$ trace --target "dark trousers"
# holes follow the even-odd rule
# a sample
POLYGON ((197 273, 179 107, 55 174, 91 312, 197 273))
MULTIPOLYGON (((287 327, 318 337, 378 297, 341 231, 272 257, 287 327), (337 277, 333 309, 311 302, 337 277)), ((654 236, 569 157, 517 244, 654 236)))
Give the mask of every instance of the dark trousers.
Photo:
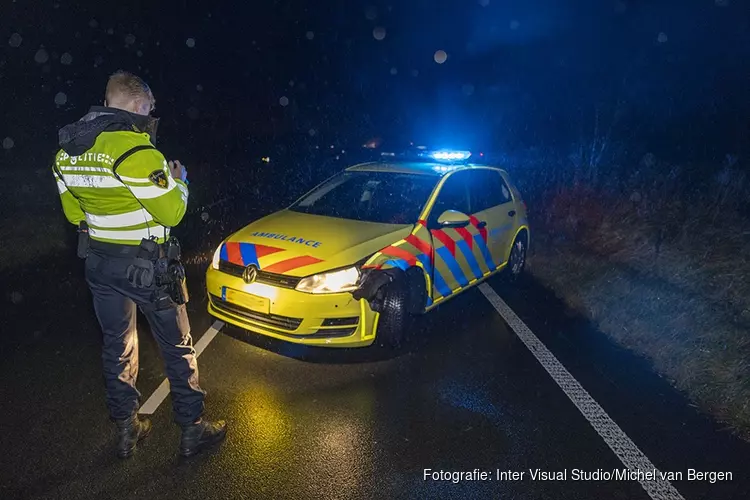
POLYGON ((86 262, 86 278, 93 296, 94 308, 103 333, 103 345, 102 356, 108 406, 111 418, 116 420, 128 418, 138 411, 141 394, 136 388, 139 363, 136 324, 136 306, 143 312, 161 351, 170 385, 175 422, 181 425, 192 423, 201 417, 204 407, 204 391, 200 388, 197 361, 191 338, 186 306, 172 303, 171 307, 159 311, 154 308, 152 300, 155 288, 140 289, 132 286, 126 279, 126 270, 132 258, 108 255, 91 250, 86 262))

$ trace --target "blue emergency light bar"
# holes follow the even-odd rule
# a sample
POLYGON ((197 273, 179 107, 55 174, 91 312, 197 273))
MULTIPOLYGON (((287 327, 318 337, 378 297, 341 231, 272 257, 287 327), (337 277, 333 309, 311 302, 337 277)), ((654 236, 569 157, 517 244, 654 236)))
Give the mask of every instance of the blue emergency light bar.
POLYGON ((473 154, 469 151, 443 149, 437 150, 430 150, 423 146, 414 148, 401 152, 382 152, 381 156, 384 160, 389 158, 393 159, 414 160, 421 160, 428 159, 435 162, 453 164, 465 163, 473 154))
POLYGON ((462 161, 466 160, 471 157, 471 152, 469 151, 440 150, 438 151, 430 152, 429 156, 436 160, 441 161, 462 161))

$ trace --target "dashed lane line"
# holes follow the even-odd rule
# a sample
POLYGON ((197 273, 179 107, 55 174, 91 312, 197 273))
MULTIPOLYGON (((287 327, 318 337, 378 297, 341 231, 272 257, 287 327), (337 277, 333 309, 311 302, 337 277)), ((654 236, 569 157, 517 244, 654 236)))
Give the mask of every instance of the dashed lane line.
MULTIPOLYGON (((165 378, 156 390, 141 407, 138 413, 143 414, 153 414, 165 399, 169 393, 170 386, 168 380, 165 378)), ((224 325, 222 321, 217 320, 212 325, 201 337, 194 347, 196 354, 197 358, 216 336, 224 325)))
POLYGON ((684 500, 684 498, 669 481, 663 478, 662 474, 638 447, 589 394, 541 341, 497 294, 492 287, 485 283, 480 285, 479 289, 558 385, 574 404, 624 465, 631 471, 656 472, 656 479, 650 480, 639 474, 639 482, 653 500, 684 500))

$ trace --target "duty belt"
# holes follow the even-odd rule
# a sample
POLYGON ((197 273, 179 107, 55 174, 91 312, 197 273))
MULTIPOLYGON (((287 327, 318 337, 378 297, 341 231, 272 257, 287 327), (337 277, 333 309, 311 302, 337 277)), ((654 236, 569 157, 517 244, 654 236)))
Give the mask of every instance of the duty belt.
POLYGON ((140 248, 139 245, 132 245, 118 244, 99 241, 94 239, 90 239, 90 249, 96 253, 105 255, 111 257, 117 257, 126 258, 135 257, 138 253, 140 248))
POLYGON ((137 288, 154 288, 152 300, 157 309, 169 307, 172 302, 179 305, 187 303, 189 299, 185 278, 185 270, 180 261, 181 255, 180 245, 176 238, 172 237, 163 244, 158 244, 153 240, 143 240, 140 245, 128 245, 108 243, 94 240, 90 240, 90 251, 86 253, 89 264, 104 274, 126 278, 131 285, 137 288))

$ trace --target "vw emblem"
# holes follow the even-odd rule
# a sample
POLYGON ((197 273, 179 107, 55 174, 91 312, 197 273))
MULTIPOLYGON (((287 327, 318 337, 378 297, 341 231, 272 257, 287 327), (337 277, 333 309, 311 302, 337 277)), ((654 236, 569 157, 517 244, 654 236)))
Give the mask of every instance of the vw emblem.
POLYGON ((249 284, 254 282, 257 278, 258 268, 254 264, 250 264, 244 269, 243 276, 244 281, 249 284))

